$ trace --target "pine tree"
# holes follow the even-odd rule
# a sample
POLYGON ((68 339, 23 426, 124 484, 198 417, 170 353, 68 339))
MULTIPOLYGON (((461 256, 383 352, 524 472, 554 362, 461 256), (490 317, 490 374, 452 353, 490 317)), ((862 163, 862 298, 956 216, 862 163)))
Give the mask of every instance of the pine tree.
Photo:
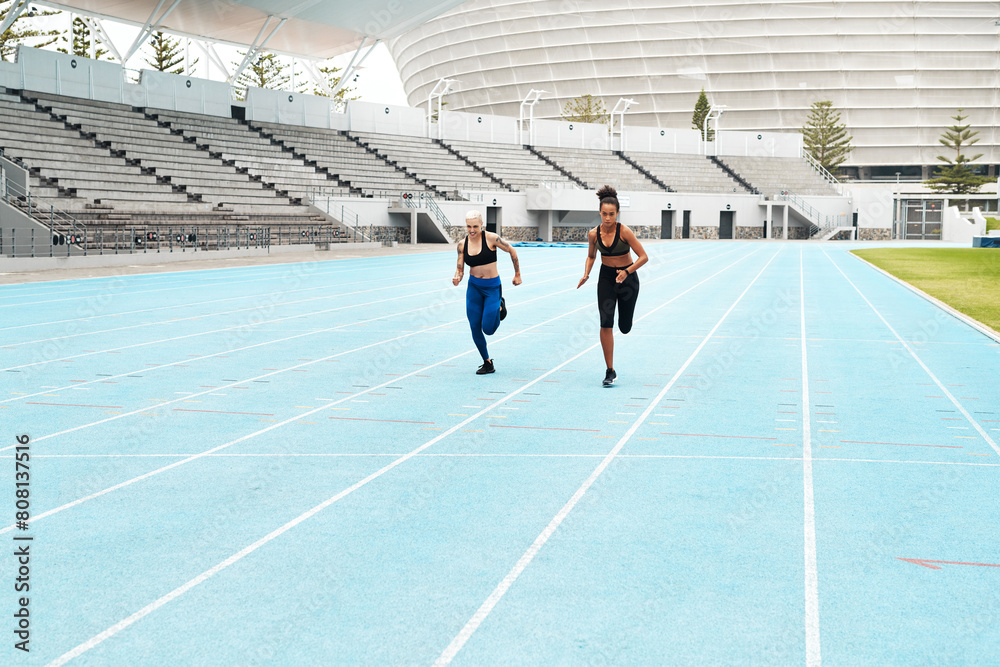
MULTIPOLYGON (((331 65, 324 67, 319 67, 319 71, 324 77, 331 91, 340 83, 340 76, 341 68, 331 65)), ((337 93, 333 100, 339 105, 343 105, 349 100, 358 99, 358 97, 353 95, 356 89, 346 84, 337 93)), ((319 87, 314 85, 312 91, 314 95, 328 97, 326 91, 319 87)))
MULTIPOLYGON (((0 35, 0 60, 7 61, 13 61, 16 53, 16 47, 22 43, 37 48, 42 48, 56 42, 63 33, 58 30, 38 30, 27 26, 31 24, 31 17, 52 16, 61 13, 57 11, 45 11, 39 12, 35 10, 30 13, 26 12, 22 13, 7 30, 0 35)), ((5 19, 9 12, 14 10, 22 0, 0 0, 0 24, 5 19)))
POLYGON ((939 166, 933 178, 924 182, 934 193, 945 194, 975 194, 985 184, 991 181, 989 177, 977 176, 968 164, 980 158, 984 154, 978 154, 970 158, 962 154, 963 147, 971 146, 979 142, 978 131, 970 130, 971 124, 961 124, 968 117, 962 114, 963 109, 958 109, 956 115, 951 118, 957 122, 946 129, 939 139, 939 143, 956 151, 954 160, 944 156, 937 156, 938 160, 945 162, 947 166, 939 166))
POLYGON ((703 141, 714 141, 715 130, 709 127, 705 132, 705 121, 710 111, 710 105, 706 94, 703 87, 695 105, 692 117, 692 128, 697 130, 701 133, 703 141))
MULTIPOLYGON (((258 56, 241 74, 236 83, 236 89, 239 100, 245 99, 247 87, 254 87, 272 89, 281 89, 290 83, 291 78, 286 71, 286 67, 274 53, 266 53, 258 56)), ((240 53, 245 56, 245 51, 240 53)))
MULTIPOLYGON (((175 74, 184 74, 185 70, 184 63, 184 56, 181 39, 173 38, 158 30, 149 41, 149 45, 152 49, 152 58, 145 58, 145 62, 154 70, 175 74)), ((198 61, 197 57, 190 63, 189 67, 193 67, 198 61)))
POLYGON ((610 116, 604 105, 602 100, 595 98, 588 93, 567 102, 564 107, 561 113, 563 120, 571 122, 590 123, 607 123, 610 116))
POLYGON ((824 168, 832 173, 845 161, 852 149, 851 142, 854 137, 848 136, 846 125, 841 122, 841 113, 833 107, 832 101, 819 101, 813 103, 805 125, 800 131, 803 135, 805 148, 809 155, 824 168))
POLYGON ((89 25, 80 17, 75 17, 73 21, 70 35, 63 34, 59 41, 63 43, 71 42, 71 48, 60 47, 56 49, 60 52, 86 58, 112 60, 107 49, 102 48, 94 42, 89 25))

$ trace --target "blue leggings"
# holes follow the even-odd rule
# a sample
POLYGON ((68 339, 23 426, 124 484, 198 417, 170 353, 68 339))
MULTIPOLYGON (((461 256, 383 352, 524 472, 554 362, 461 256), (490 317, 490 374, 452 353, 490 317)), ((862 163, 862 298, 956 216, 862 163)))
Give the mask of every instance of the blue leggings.
POLYGON ((470 325, 473 339, 484 361, 489 360, 485 335, 492 335, 498 328, 500 320, 501 279, 498 277, 486 279, 481 279, 470 275, 467 293, 467 315, 470 325))

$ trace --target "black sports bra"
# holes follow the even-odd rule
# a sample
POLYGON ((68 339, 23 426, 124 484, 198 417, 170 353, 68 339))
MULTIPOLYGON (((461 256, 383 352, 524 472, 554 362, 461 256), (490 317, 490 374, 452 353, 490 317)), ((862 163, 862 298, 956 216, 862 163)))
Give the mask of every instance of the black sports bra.
POLYGON ((616 227, 615 236, 610 246, 604 246, 601 237, 600 225, 596 229, 597 236, 596 245, 600 252, 604 256, 621 256, 630 253, 630 246, 625 240, 621 239, 620 233, 621 227, 621 223, 617 223, 616 227))
POLYGON ((474 256, 470 256, 469 251, 469 240, 466 236, 464 247, 464 261, 471 267, 481 266, 497 262, 497 256, 496 249, 489 248, 485 233, 481 233, 482 245, 480 252, 474 256))

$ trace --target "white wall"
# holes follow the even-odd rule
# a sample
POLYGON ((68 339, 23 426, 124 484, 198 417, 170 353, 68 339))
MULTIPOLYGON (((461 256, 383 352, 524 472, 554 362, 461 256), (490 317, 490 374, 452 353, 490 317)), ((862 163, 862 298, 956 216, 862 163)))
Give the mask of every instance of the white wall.
POLYGON ((534 124, 532 145, 539 146, 592 149, 601 150, 610 150, 610 139, 607 125, 603 124, 573 123, 565 121, 543 120, 535 119, 534 124))
POLYGON ((727 156, 786 157, 801 157, 803 141, 801 133, 795 132, 785 133, 767 132, 721 131, 715 134, 714 146, 710 144, 708 151, 710 155, 727 156))
POLYGON ((124 87, 123 103, 136 106, 225 117, 230 118, 232 100, 230 86, 226 83, 150 70, 142 70, 139 85, 127 84, 124 87))
POLYGON ((689 130, 667 129, 643 127, 631 127, 626 125, 624 132, 624 145, 622 149, 626 152, 654 152, 688 154, 702 154, 702 149, 699 130, 689 130))
MULTIPOLYGON (((521 144, 518 136, 517 119, 508 117, 444 111, 440 129, 445 140, 458 140, 508 144, 521 144)), ((436 124, 432 128, 435 138, 439 129, 436 124)))
POLYGON ((115 63, 93 60, 71 55, 19 46, 17 50, 17 61, 20 83, 11 87, 27 90, 111 102, 122 102, 124 78, 121 66, 115 63))
POLYGON ((409 136, 427 137, 425 114, 422 110, 408 107, 371 103, 352 100, 347 103, 347 116, 348 126, 350 130, 361 132, 373 132, 409 136))
POLYGON ((889 185, 859 187, 848 185, 845 189, 845 193, 851 200, 854 208, 858 213, 858 228, 891 228, 893 223, 894 205, 893 187, 889 185))
POLYGON ((969 218, 963 217, 957 206, 949 206, 944 209, 942 220, 942 233, 941 237, 943 241, 956 242, 971 246, 973 236, 986 236, 986 222, 977 207, 969 218))

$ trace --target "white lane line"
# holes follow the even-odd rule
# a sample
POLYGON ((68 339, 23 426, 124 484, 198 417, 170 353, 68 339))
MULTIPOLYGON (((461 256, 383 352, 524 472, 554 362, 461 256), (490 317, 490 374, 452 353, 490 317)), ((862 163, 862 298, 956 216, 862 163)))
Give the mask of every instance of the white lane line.
POLYGON ((835 267, 902 345, 952 403, 959 410, 969 423, 986 441, 999 456, 1000 454, 1000 446, 973 417, 921 359, 910 345, 889 323, 840 267, 824 250, 824 254, 835 267))
MULTIPOLYGON (((575 360, 598 347, 596 343, 528 383, 510 393, 422 445, 299 516, 210 569, 73 649, 50 663, 50 667, 64 664, 126 628, 269 542, 320 511, 389 471, 483 415, 495 409, 496 405, 514 397, 575 360)), ((706 278, 644 315, 642 319, 652 314, 704 283, 759 251, 755 250, 706 278)), ((246 440, 294 421, 306 415, 300 415, 201 454, 194 458, 200 458, 238 442, 246 440)), ((432 367, 471 353, 471 350, 429 366, 425 366, 410 373, 359 393, 366 393, 432 367)), ((592 306, 587 304, 516 333, 506 336, 502 341, 532 328, 543 326, 564 316, 592 306)), ((710 260, 706 259, 696 264, 667 274, 654 280, 661 280, 710 260)), ((161 471, 184 464, 186 460, 163 467, 161 471)), ((328 407, 323 407, 304 414, 312 414, 328 407)), ((138 477, 133 482, 149 476, 155 472, 138 477)), ((43 517, 39 514, 33 520, 43 517)))
POLYGON ((800 325, 801 351, 803 458, 804 522, 804 557, 805 635, 806 663, 808 667, 819 667, 821 660, 818 590, 818 577, 816 545, 814 490, 810 414, 809 377, 807 356, 806 313, 804 282, 803 250, 800 245, 799 259, 800 281, 800 325))
POLYGON ((552 535, 587 491, 604 471, 629 439, 637 430, 694 360, 728 316, 780 252, 780 248, 763 267, 700 343, 679 369, 674 373, 669 381, 589 476, 537 537, 516 563, 446 648, 434 663, 435 667, 443 667, 451 662, 552 535))

